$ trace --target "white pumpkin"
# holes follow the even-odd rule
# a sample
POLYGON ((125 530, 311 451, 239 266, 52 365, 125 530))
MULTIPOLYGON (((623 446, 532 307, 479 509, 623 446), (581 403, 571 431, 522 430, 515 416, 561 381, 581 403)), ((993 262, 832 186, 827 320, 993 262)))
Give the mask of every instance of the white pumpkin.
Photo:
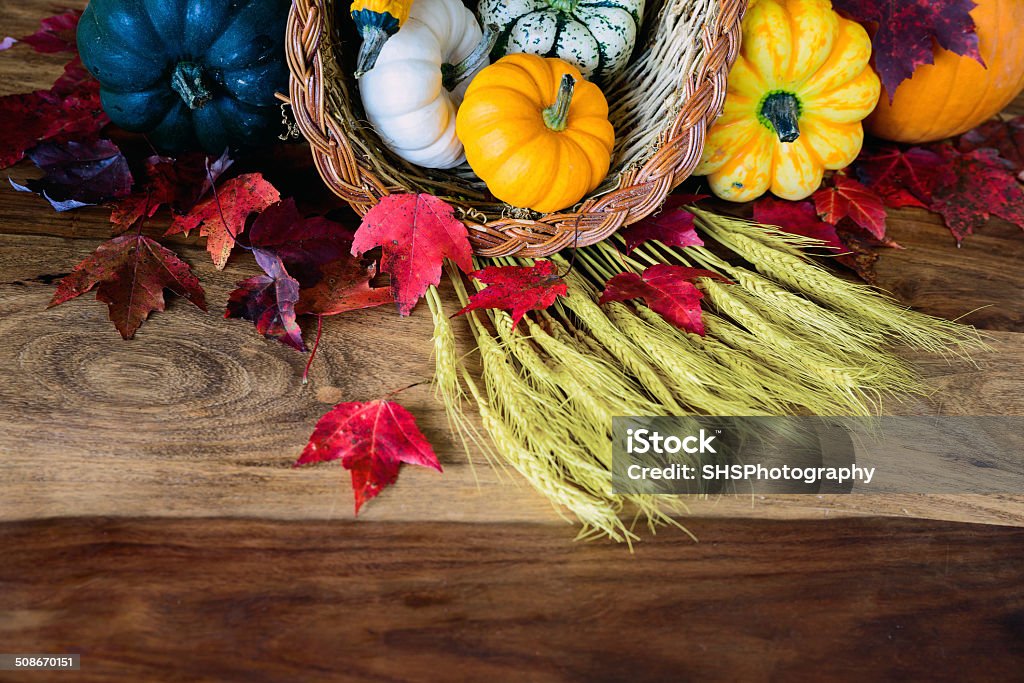
POLYGON ((644 0, 481 0, 478 7, 483 25, 496 25, 500 30, 494 52, 496 58, 511 53, 529 53, 547 57, 556 56, 577 66, 588 79, 600 81, 612 76, 626 66, 635 44, 644 10, 644 0))
POLYGON ((455 132, 456 112, 471 78, 488 63, 487 55, 490 45, 484 42, 481 29, 474 16, 459 0, 415 0, 409 18, 397 33, 386 42, 371 70, 362 75, 359 85, 363 106, 369 120, 383 141, 395 154, 412 163, 429 168, 451 168, 465 162, 464 149, 455 132))

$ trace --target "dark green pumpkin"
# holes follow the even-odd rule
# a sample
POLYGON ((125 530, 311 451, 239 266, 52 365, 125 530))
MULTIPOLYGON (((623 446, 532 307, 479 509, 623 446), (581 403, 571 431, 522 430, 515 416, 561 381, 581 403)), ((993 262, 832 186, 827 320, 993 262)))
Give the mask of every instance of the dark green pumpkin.
POLYGON ((279 132, 281 115, 275 92, 286 92, 288 75, 285 61, 284 34, 290 0, 91 0, 79 23, 77 37, 82 62, 100 83, 103 108, 115 124, 129 131, 146 133, 151 142, 162 151, 173 152, 198 146, 215 154, 229 147, 249 146, 269 141, 279 132))

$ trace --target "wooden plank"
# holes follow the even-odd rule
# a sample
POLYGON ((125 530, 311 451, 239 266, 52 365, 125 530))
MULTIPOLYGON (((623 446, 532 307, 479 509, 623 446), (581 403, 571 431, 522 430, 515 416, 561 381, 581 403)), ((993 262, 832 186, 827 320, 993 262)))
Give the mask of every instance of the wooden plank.
MULTIPOLYGON (((92 240, 0 235, 0 333, 7 341, 0 349, 0 458, 0 520, 86 515, 241 516, 280 519, 334 519, 352 516, 344 471, 332 465, 297 470, 290 468, 319 416, 338 400, 368 400, 415 384, 400 395, 438 449, 446 474, 407 467, 398 485, 364 511, 367 519, 556 522, 560 519, 543 499, 482 463, 474 471, 447 430, 443 412, 428 386, 432 373, 429 316, 424 309, 403 320, 386 308, 330 318, 309 385, 300 384, 305 356, 256 336, 249 322, 221 320, 219 308, 233 282, 249 274, 255 266, 240 257, 219 273, 199 247, 182 248, 207 287, 214 310, 206 314, 179 299, 144 325, 134 341, 122 342, 106 318, 106 309, 89 296, 46 311, 57 271, 91 251, 92 240)), ((694 514, 816 518, 837 515, 889 514, 1024 524, 1024 499, 997 497, 966 501, 951 497, 792 497, 726 498, 694 503, 694 514)), ((940 403, 921 401, 894 407, 905 414, 1024 414, 1018 379, 1024 374, 1024 334, 997 333, 994 352, 977 356, 978 367, 924 357, 918 359, 937 390, 940 403)))
POLYGON ((94 520, 0 524, 4 561, 0 566, 0 636, 6 651, 79 652, 84 681, 212 681, 454 681, 901 680, 905 679, 1018 680, 1024 655, 1024 530, 904 521, 852 520, 827 524, 741 521, 694 522, 700 544, 674 533, 638 547, 635 555, 608 543, 572 543, 562 530, 520 525, 277 523, 218 520, 94 520))
POLYGON ((949 319, 959 319, 982 329, 1024 332, 1024 268, 1024 233, 1020 228, 998 219, 991 220, 979 233, 966 238, 961 247, 957 248, 951 234, 938 218, 922 209, 904 209, 890 212, 889 235, 906 248, 902 250, 885 250, 878 264, 879 285, 907 304, 930 314, 949 319))
MULTIPOLYGON (((208 291, 212 312, 205 315, 178 299, 144 325, 135 341, 122 343, 91 296, 50 311, 43 310, 56 280, 109 235, 108 212, 100 207, 57 215, 39 198, 19 194, 5 186, 0 191, 0 329, 8 340, 0 351, 0 456, 0 519, 93 515, 245 516, 278 519, 334 519, 352 514, 343 471, 333 468, 290 469, 317 417, 336 401, 375 398, 413 384, 400 397, 418 415, 447 468, 444 476, 407 467, 399 486, 365 511, 369 519, 557 522, 559 518, 541 498, 483 465, 474 472, 446 430, 442 413, 430 394, 430 321, 423 311, 404 321, 387 309, 354 313, 327 321, 322 352, 308 387, 298 381, 304 359, 292 351, 257 338, 248 323, 218 319, 228 292, 236 280, 256 272, 251 259, 237 256, 223 274, 213 270, 196 237, 169 240, 197 269, 208 291)), ((951 317, 990 303, 967 319, 988 330, 1020 330, 1024 316, 1024 272, 1017 266, 1024 257, 1024 243, 1018 229, 996 219, 958 251, 937 219, 921 210, 895 212, 891 231, 908 250, 886 252, 879 267, 883 285, 920 309, 951 317)), ((884 499, 775 497, 754 501, 730 498, 694 503, 694 514, 805 517, 876 513, 1020 524, 1020 501, 1005 498, 889 497, 884 499)), ((1018 384, 1024 362, 1024 335, 996 335, 994 353, 979 356, 980 370, 925 357, 916 358, 939 391, 934 400, 895 407, 903 413, 996 414, 1024 412, 1018 384)), ((23 47, 0 56, 0 94, 47 86, 59 74, 66 55, 38 55, 23 47)), ((275 164, 264 164, 279 184, 299 190, 307 199, 329 203, 301 144, 275 151, 275 164)), ((35 30, 41 13, 36 5, 0 0, 6 31, 17 36, 35 30)), ((167 218, 159 215, 148 228, 154 236, 161 234, 167 218)), ((10 172, 20 178, 36 172, 25 163, 10 172)))

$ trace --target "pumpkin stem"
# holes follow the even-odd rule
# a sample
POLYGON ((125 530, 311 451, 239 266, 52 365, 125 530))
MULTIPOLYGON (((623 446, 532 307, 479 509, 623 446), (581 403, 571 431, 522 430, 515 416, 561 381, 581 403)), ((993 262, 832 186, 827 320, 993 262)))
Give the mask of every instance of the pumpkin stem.
POLYGON ((554 103, 542 111, 544 123, 550 129, 557 132, 563 131, 567 127, 568 114, 574 92, 575 80, 571 74, 566 73, 562 77, 556 99, 554 103))
POLYGON ((171 87, 178 93, 189 108, 193 110, 201 109, 214 97, 206 85, 202 66, 196 63, 183 61, 176 66, 171 79, 171 87))
POLYGON ((784 143, 791 143, 798 139, 800 135, 798 123, 800 112, 800 102, 793 94, 785 92, 775 92, 770 94, 765 98, 760 113, 762 118, 769 123, 776 133, 780 141, 784 143))
POLYGON ((361 30, 362 43, 358 52, 354 75, 357 80, 373 68, 383 47, 391 35, 381 27, 371 26, 361 30))
POLYGON ((488 58, 497 40, 499 31, 498 26, 488 25, 484 27, 481 40, 469 55, 461 61, 455 64, 444 63, 441 67, 442 75, 442 84, 449 92, 453 90, 468 76, 474 73, 488 58))

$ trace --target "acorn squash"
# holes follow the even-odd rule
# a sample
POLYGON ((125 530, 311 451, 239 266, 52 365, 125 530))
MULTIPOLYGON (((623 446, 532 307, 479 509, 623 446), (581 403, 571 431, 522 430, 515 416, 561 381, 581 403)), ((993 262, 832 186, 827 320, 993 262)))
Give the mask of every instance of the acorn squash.
POLYGON ((127 130, 146 134, 151 143, 163 152, 175 152, 199 146, 211 153, 220 153, 226 148, 258 144, 274 138, 280 130, 281 112, 274 93, 287 91, 288 77, 284 48, 285 24, 290 2, 283 0, 91 0, 77 28, 77 42, 83 64, 101 84, 101 104, 113 123, 127 130))

